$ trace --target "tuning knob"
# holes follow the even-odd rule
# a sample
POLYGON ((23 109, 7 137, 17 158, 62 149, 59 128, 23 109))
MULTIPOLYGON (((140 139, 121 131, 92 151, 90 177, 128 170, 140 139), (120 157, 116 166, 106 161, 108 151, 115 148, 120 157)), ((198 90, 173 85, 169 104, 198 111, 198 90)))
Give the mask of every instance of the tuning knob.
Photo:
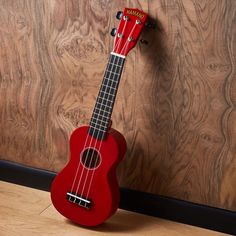
POLYGON ((155 29, 156 28, 156 24, 153 22, 148 21, 148 22, 145 23, 145 26, 150 29, 155 29))
POLYGON ((122 11, 118 11, 116 15, 116 18, 119 20, 121 20, 123 15, 123 12, 122 11))
POLYGON ((111 35, 111 36, 115 37, 116 33, 117 33, 117 29, 115 28, 113 28, 110 33, 111 35))
POLYGON ((143 44, 147 45, 148 43, 148 41, 144 39, 140 39, 140 42, 143 44))

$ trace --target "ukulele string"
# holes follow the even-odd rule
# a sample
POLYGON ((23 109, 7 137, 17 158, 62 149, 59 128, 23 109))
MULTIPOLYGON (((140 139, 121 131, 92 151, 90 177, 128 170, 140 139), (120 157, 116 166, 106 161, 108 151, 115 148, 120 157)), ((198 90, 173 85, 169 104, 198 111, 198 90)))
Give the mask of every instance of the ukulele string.
MULTIPOLYGON (((85 187, 87 182, 88 176, 91 171, 92 171, 93 173, 96 168, 97 162, 99 158, 95 158, 95 168, 91 169, 92 161, 93 158, 90 158, 89 165, 85 178, 84 183, 82 189, 81 196, 83 196, 85 189, 85 187)), ((112 56, 110 56, 110 59, 104 76, 104 80, 107 79, 108 79, 107 76, 108 72, 110 72, 108 69, 108 67, 111 62, 112 65, 111 70, 112 72, 113 68, 115 65, 112 60, 112 56)), ((92 152, 91 157, 93 157, 98 141, 98 139, 95 139, 95 143, 92 147, 92 138, 91 140, 88 149, 91 148, 93 148, 92 152)), ((98 118, 94 124, 96 128, 97 124, 98 126, 97 130, 98 130, 97 136, 99 137, 100 132, 102 131, 101 128, 102 128, 100 123, 100 125, 96 122, 98 122, 98 118)), ((108 86, 106 86, 104 93, 108 94, 109 97, 110 95, 110 90, 113 89, 108 86)), ((79 187, 82 178, 83 172, 83 170, 80 177, 80 179, 79 183, 77 187, 77 193, 80 186, 79 187)), ((87 163, 88 157, 89 156, 87 152, 85 159, 85 163, 87 163)), ((98 116, 102 116, 101 111, 101 109, 99 109, 98 116)), ((95 130, 94 128, 92 136, 94 135, 95 130)), ((102 141, 99 141, 101 146, 102 141)), ((107 106, 107 103, 104 105, 107 106)), ((100 150, 97 152, 100 153, 100 150)), ((84 198, 87 199, 87 197, 84 198)), ((101 99, 103 99, 102 97, 101 99)))
MULTIPOLYGON (((76 173, 73 182, 72 187, 71 189, 73 190, 78 174, 79 170, 80 165, 81 166, 81 162, 80 160, 76 171, 76 173)), ((75 193, 77 195, 82 178, 85 167, 83 165, 82 168, 83 167, 77 187, 75 193)), ((92 139, 91 137, 89 146, 86 147, 89 134, 87 134, 86 141, 81 153, 87 148, 89 148, 88 149, 92 147, 91 145, 92 143, 92 139)), ((85 183, 87 180, 89 171, 91 167, 92 162, 92 158, 91 157, 90 161, 86 176, 85 183)), ((86 154, 85 159, 85 163, 87 163, 87 161, 89 154, 89 150, 86 154)), ((104 78, 105 77, 107 77, 108 70, 106 69, 104 78)), ((108 65, 110 64, 110 62, 113 64, 111 61, 112 61, 112 58, 110 57, 108 65)), ((81 196, 83 195, 84 187, 85 189, 85 184, 84 184, 81 196)), ((94 128, 92 135, 93 137, 94 133, 95 129, 94 128)), ((92 154, 91 156, 95 155, 94 154, 94 148, 92 154)), ((98 117, 100 114, 100 108, 99 110, 98 117)), ((96 141, 95 146, 96 148, 97 143, 96 141)), ((117 43, 122 39, 120 38, 117 43)), ((96 166, 97 164, 97 159, 95 165, 96 166)), ((111 69, 113 69, 114 65, 113 65, 111 69)), ((108 93, 108 96, 110 96, 110 93, 108 93)), ((95 124, 96 127, 97 123, 97 121, 95 124)), ((106 91, 103 92, 107 92, 107 89, 106 91)), ((99 132, 98 135, 99 137, 99 132)), ((71 196, 70 197, 71 199, 71 196)))
MULTIPOLYGON (((89 167, 87 171, 87 172, 84 183, 81 195, 82 196, 85 189, 85 187, 89 173, 90 173, 89 170, 91 169, 92 159, 92 157, 90 160, 89 167)), ((114 49, 113 51, 120 45, 122 37, 120 37, 117 42, 115 46, 114 44, 114 49)), ((83 173, 83 170, 82 173, 80 177, 79 183, 76 190, 76 194, 77 194, 82 177, 83 173)), ((122 30, 122 35, 123 35, 126 28, 127 23, 127 19, 122 30)), ((98 137, 100 133, 101 124, 100 123, 98 130, 98 137)), ((100 141, 100 144, 98 153, 100 153, 101 145, 102 145, 102 141, 100 141)), ((94 172, 96 168, 94 168, 92 171, 92 178, 90 179, 93 179, 94 172)), ((85 159, 85 163, 87 162, 88 154, 87 152, 85 159)), ((97 165, 98 158, 96 158, 95 162, 95 166, 97 165)), ((113 65, 111 69, 112 72, 114 66, 116 66, 114 62, 113 65)), ((97 138, 94 145, 95 148, 97 144, 97 138)), ((94 152, 95 151, 93 148, 92 155, 91 155, 93 158, 94 152)), ((90 145, 89 149, 91 146, 92 140, 92 138, 89 147, 90 145)), ((98 117, 100 114, 100 108, 99 110, 98 117)), ((95 127, 97 124, 97 120, 95 123, 95 127)), ((110 94, 108 91, 108 96, 110 96, 110 94)), ((92 182, 91 180, 89 186, 91 186, 91 182, 92 182)), ((107 105, 107 101, 106 100, 106 104, 105 107, 107 105)), ((94 134, 94 130, 93 132, 92 136, 94 134)), ((114 57, 114 61, 115 63, 115 58, 114 57)), ((104 135, 103 133, 102 140, 104 135)), ((112 61, 112 56, 111 59, 112 61)), ((107 93, 107 88, 106 91, 107 93)), ((87 195, 88 197, 88 192, 87 195)), ((113 85, 113 82, 112 83, 113 85)), ((110 89, 109 90, 110 92, 110 89)))
MULTIPOLYGON (((89 194, 90 190, 94 175, 95 172, 95 168, 92 172, 92 174, 88 189, 86 197, 87 198, 89 194)), ((132 29, 128 37, 129 38, 131 36, 137 25, 138 24, 135 24, 132 29)), ((127 47, 129 45, 130 41, 127 40, 125 44, 122 49, 121 52, 125 49, 124 47, 127 47)), ((101 145, 102 147, 102 143, 101 141, 98 151, 100 154, 101 145)), ((118 65, 119 65, 121 57, 119 57, 118 61, 119 59, 118 65)), ((95 167, 96 165, 97 163, 95 163, 95 167)), ((97 162, 97 160, 95 161, 97 162)))
MULTIPOLYGON (((75 184, 79 171, 79 169, 81 165, 81 162, 79 158, 79 162, 73 182, 71 189, 73 190, 75 184)), ((84 170, 84 166, 82 166, 83 167, 82 172, 80 176, 80 177, 77 188, 76 187, 76 192, 75 194, 79 193, 78 192, 79 187, 82 177, 84 170)), ((114 50, 112 51, 116 51, 115 50, 120 44, 122 37, 120 38, 118 38, 118 40, 116 44, 114 46, 114 50)), ((89 134, 87 134, 86 140, 84 146, 82 150, 82 152, 86 149, 87 141, 87 140, 89 136, 89 134)), ((123 28, 122 33, 123 35, 124 33, 124 31, 126 27, 127 22, 126 20, 123 28)), ((86 154, 85 160, 85 164, 87 161, 87 157, 88 159, 89 150, 86 154)), ((89 146, 91 146, 92 139, 91 138, 89 146)), ((99 112, 100 114, 100 109, 99 112)), ((93 133, 94 135, 94 132, 93 133)))
MULTIPOLYGON (((89 188, 86 195, 85 199, 87 199, 89 194, 92 181, 96 168, 91 169, 92 159, 91 157, 87 173, 85 179, 81 195, 82 196, 85 190, 85 188, 89 173, 90 173, 89 170, 91 170, 92 172, 91 180, 89 182, 89 188)), ((110 61, 112 64, 111 71, 112 73, 114 66, 118 66, 115 63, 116 58, 114 56, 114 61, 112 62, 112 55, 110 61)), ((112 87, 110 88, 106 86, 106 91, 103 91, 108 94, 108 97, 113 94, 110 94, 110 90, 112 89, 112 87), (108 89, 109 91, 107 91, 108 89)), ((114 48, 117 48, 117 45, 120 44, 122 37, 120 37, 117 42, 114 48)), ((98 130, 98 136, 99 136, 101 129, 100 130, 102 124, 98 124, 99 125, 98 130)), ((98 153, 99 155, 100 151, 102 145, 102 141, 100 141, 99 150, 98 149, 98 153)), ((122 35, 125 30, 126 26, 126 25, 127 20, 124 25, 124 27, 122 31, 122 35)), ((95 166, 96 167, 97 165, 98 158, 96 158, 94 167, 95 166)), ((96 148, 97 142, 97 138, 94 145, 95 149, 96 148)), ((109 99, 107 100, 106 100, 104 105, 106 106, 109 99)), ((92 155, 90 156, 93 156, 95 151, 93 148, 92 155)), ((86 164, 87 159, 87 155, 86 154, 85 162, 86 164)), ((98 117, 100 114, 100 108, 99 110, 98 117)), ((104 134, 103 132, 102 139, 104 138, 104 134)), ((112 86, 115 81, 113 81, 111 86, 112 86)), ((97 122, 95 122, 95 126, 97 125, 97 122)), ((89 149, 91 147, 91 143, 90 141, 90 145, 89 149)), ((118 60, 120 60, 120 57, 118 57, 118 60)), ((106 75, 104 77, 106 80, 106 75)), ((115 49, 112 50, 115 51, 115 49)), ((117 62, 120 63, 120 62, 121 61, 117 62)), ((81 175, 82 176, 83 172, 81 175)), ((107 70, 106 72, 108 72, 107 70)), ((108 77, 107 79, 109 79, 108 77)), ((78 190, 78 187, 77 188, 78 190)))
MULTIPOLYGON (((76 194, 77 196, 78 192, 82 178, 84 171, 85 168, 83 164, 82 165, 82 173, 80 174, 80 178, 77 186, 75 194, 76 194)), ((87 143, 87 139, 89 135, 88 133, 87 136, 86 141, 81 153, 87 148, 88 148, 88 149, 92 147, 91 144, 92 144, 92 140, 93 140, 91 136, 89 147, 88 145, 86 148, 87 143)), ((85 158, 85 163, 87 163, 88 155, 89 157, 89 152, 87 152, 85 158)), ((107 77, 108 70, 108 66, 107 65, 107 69, 106 69, 104 77, 107 77)), ((89 167, 87 171, 87 176, 89 172, 89 168, 91 167, 91 159, 90 162, 89 167)), ((98 116, 102 115, 100 114, 101 110, 99 108, 98 116)), ((78 170, 80 165, 81 165, 81 161, 80 161, 77 169, 78 170)), ((92 135, 93 136, 95 132, 95 130, 94 128, 92 135)), ((111 55, 109 61, 110 62, 111 62, 112 58, 111 55)), ((120 37, 119 40, 118 39, 117 44, 121 39, 120 37)), ((97 120, 95 123, 95 127, 97 124, 97 120)), ((97 142, 97 138, 95 144, 96 147, 97 142)), ((94 149, 93 152, 91 156, 93 156, 94 152, 94 149)), ((105 94, 107 92, 107 88, 105 92, 104 90, 105 94)), ((76 181, 77 176, 76 174, 75 179, 76 181)), ((83 191, 82 190, 81 197, 83 193, 83 191)), ((100 130, 98 133, 98 137, 99 135, 100 130)), ((95 165, 95 167, 97 163, 96 161, 95 165)), ((110 63, 109 63, 108 63, 109 66, 110 63)), ((77 170, 77 174, 78 174, 78 172, 77 170)), ((113 70, 113 65, 112 68, 113 70)), ((108 94, 110 95, 109 92, 108 94)), ((96 102, 97 104, 97 101, 96 102)), ((96 108, 96 105, 95 106, 96 108)), ((84 187, 83 188, 84 190, 84 187)))
MULTIPOLYGON (((90 170, 91 164, 89 164, 89 166, 87 169, 82 163, 82 168, 83 168, 81 173, 80 176, 78 184, 76 188, 75 195, 77 195, 79 190, 84 173, 84 169, 85 171, 86 169, 87 173, 86 177, 87 176, 90 170)), ((83 149, 82 149, 81 153, 83 153, 85 149, 88 149, 93 148, 92 144, 93 142, 93 138, 91 137, 89 142, 88 143, 86 142, 83 149)), ((108 62, 107 69, 106 67, 104 78, 107 77, 108 69, 108 65, 109 65, 111 61, 111 57, 110 57, 108 62)), ((88 160, 89 154, 89 150, 86 154, 84 162, 86 164, 88 160)), ((94 136, 96 128, 93 128, 92 136, 94 136)), ((82 198, 83 196, 83 192, 85 191, 82 191, 80 195, 82 198)), ((102 115, 99 113, 101 112, 99 108, 98 116, 102 115)), ((96 127, 97 123, 97 119, 94 125, 96 127)), ((94 146, 95 148, 96 146, 97 140, 97 138, 94 146)), ((94 148, 92 154, 91 156, 95 155, 94 154, 94 148)), ((95 108, 98 101, 97 99, 95 106, 95 108)), ((87 137, 89 137, 89 133, 88 132, 87 137)), ((80 166, 81 164, 81 159, 79 164, 80 166)), ((91 163, 92 158, 91 157, 90 161, 91 163)), ((99 133, 98 131, 98 135, 99 137, 99 133)), ((108 91, 103 91, 106 92, 108 91)), ((77 176, 76 177, 77 179, 77 176)), ((84 187, 83 188, 84 190, 84 187)))
MULTIPOLYGON (((79 171, 79 167, 81 166, 80 158, 79 157, 79 162, 78 167, 77 167, 75 176, 73 180, 73 183, 71 188, 71 192, 73 192, 73 190, 77 177, 79 171)), ((85 142, 85 144, 82 150, 86 150, 85 149, 89 135, 87 134, 85 142)), ((71 196, 69 196, 69 200, 71 200, 71 196)))
MULTIPOLYGON (((86 196, 85 198, 87 199, 90 192, 90 190, 92 183, 95 171, 95 168, 92 172, 92 174, 89 184, 86 196)), ((99 154, 103 143, 101 141, 98 149, 99 154)), ((118 65, 120 63, 120 59, 122 59, 120 56, 117 62, 118 62, 118 65)), ((104 134, 103 133, 102 140, 104 138, 104 134)), ((97 163, 95 163, 95 167, 97 164, 97 163)), ((113 84, 115 81, 112 82, 112 83, 113 84)), ((95 161, 97 162, 97 160, 95 161)))
POLYGON ((133 33, 137 25, 138 24, 135 24, 132 29, 128 37, 126 38, 128 39, 125 43, 120 53, 121 54, 125 52, 122 52, 128 49, 126 48, 130 45, 128 44, 132 41, 129 41, 129 39, 133 33))
POLYGON ((122 40, 121 40, 124 34, 125 28, 126 30, 126 25, 128 21, 129 20, 125 20, 124 26, 121 33, 121 36, 119 37, 119 33, 117 33, 116 37, 118 37, 119 39, 116 45, 114 45, 114 51, 116 51, 118 47, 119 49, 120 45, 120 44, 122 40))
MULTIPOLYGON (((92 159, 91 157, 90 161, 86 176, 83 187, 81 195, 82 197, 84 192, 88 176, 90 172, 89 172, 91 169, 92 159)), ((92 171, 92 175, 91 180, 89 184, 89 188, 87 192, 86 198, 87 198, 89 194, 92 181, 94 174, 96 168, 95 167, 92 171)), ((81 172, 80 178, 76 191, 76 195, 77 195, 81 181, 85 167, 83 167, 82 174, 81 172)), ((117 48, 118 44, 119 46, 122 38, 121 36, 118 41, 116 45, 115 44, 115 48, 117 48)), ((87 163, 88 155, 89 157, 89 152, 87 152, 86 155, 85 159, 85 163, 87 163)), ((123 34, 126 27, 127 21, 125 21, 125 23, 124 27, 122 31, 122 35, 123 34)), ((102 145, 102 141, 100 141, 99 149, 98 153, 100 153, 100 150, 102 145)), ((98 137, 100 133, 100 128, 102 124, 100 124, 98 130, 98 137)), ((92 140, 91 138, 90 143, 88 149, 92 147, 91 144, 92 144, 92 140)), ((95 166, 96 167, 98 159, 99 158, 96 158, 94 167, 95 166)), ((94 145, 94 148, 96 148, 97 142, 97 138, 94 145)), ((95 149, 93 149, 92 154, 91 156, 93 157, 95 149)), ((112 71, 115 64, 112 63, 113 65, 111 69, 111 71, 112 71)), ((100 108, 99 110, 98 117, 100 114, 100 108)), ((92 136, 94 135, 94 131, 96 130, 93 130, 93 132, 92 136)), ((118 63, 120 63, 120 58, 117 60, 119 60, 118 63)), ((97 124, 97 122, 95 122, 95 127, 97 124)), ((103 139, 104 134, 103 132, 102 139, 103 139)), ((108 71, 106 71, 105 78, 106 76, 106 75, 108 71)), ((107 101, 106 100, 106 104, 105 107, 107 105, 107 101)), ((86 140, 86 143, 84 147, 86 146, 87 142, 86 140)), ((112 85, 114 82, 113 80, 112 85)), ((108 94, 110 95, 109 91, 108 94)), ((111 59, 112 61, 112 56, 111 59)), ((107 88, 106 91, 107 93, 107 88)))
MULTIPOLYGON (((92 174, 88 189, 86 196, 86 200, 89 194, 93 178, 96 168, 95 168, 92 170, 92 174)), ((120 44, 122 37, 120 37, 113 51, 115 51, 115 50, 120 44)), ((126 27, 128 20, 126 20, 121 34, 123 35, 126 28, 126 27)), ((130 36, 133 32, 136 25, 137 24, 135 24, 130 33, 128 37, 130 37, 130 36)), ((102 147, 102 142, 100 142, 99 149, 98 148, 98 153, 100 153, 101 145, 102 147)), ((85 185, 87 181, 87 178, 88 174, 87 172, 86 181, 84 182, 83 191, 85 186, 85 185)), ((118 65, 119 65, 121 57, 118 57, 118 65)), ((95 162, 95 166, 97 165, 98 158, 97 160, 96 158, 95 162)), ((124 45, 121 51, 121 53, 124 49, 124 45)), ((95 147, 97 143, 97 139, 95 142, 95 147)), ((103 140, 104 135, 103 133, 102 138, 103 140)), ((106 104, 105 106, 107 105, 107 101, 106 100, 106 104)), ((90 168, 92 166, 89 166, 89 170, 90 168)), ((127 42, 126 41, 127 46, 126 47, 128 46, 127 42)), ((101 127, 101 124, 98 126, 101 127)), ((112 83, 113 84, 115 81, 112 82, 112 83)), ((90 159, 90 163, 91 165, 91 161, 90 159)), ((114 66, 113 64, 112 69, 114 66)), ((116 64, 115 66, 117 66, 116 64)), ((94 150, 93 151, 94 153, 94 150)))
MULTIPOLYGON (((73 191, 75 183, 76 183, 77 178, 79 171, 81 165, 83 169, 82 170, 78 184, 76 188, 75 194, 77 195, 78 191, 82 178, 85 167, 82 164, 80 158, 81 158, 80 156, 79 161, 76 171, 75 177, 74 177, 71 189, 71 191, 73 191)), ((92 136, 90 139, 90 143, 87 147, 88 142, 89 134, 88 132, 86 138, 84 145, 83 149, 82 149, 81 153, 83 153, 86 148, 90 148, 92 141, 92 136)), ((87 160, 89 152, 87 152, 85 158, 85 162, 86 164, 87 160)), ((106 68, 105 72, 105 76, 106 76, 107 70, 106 68)), ((69 200, 71 200, 71 196, 70 195, 69 200)), ((94 134, 94 130, 92 134, 93 136, 94 134)), ((109 62, 111 59, 110 57, 109 62)), ((99 112, 100 114, 100 109, 99 112)), ((100 115, 99 113, 98 115, 100 115)))

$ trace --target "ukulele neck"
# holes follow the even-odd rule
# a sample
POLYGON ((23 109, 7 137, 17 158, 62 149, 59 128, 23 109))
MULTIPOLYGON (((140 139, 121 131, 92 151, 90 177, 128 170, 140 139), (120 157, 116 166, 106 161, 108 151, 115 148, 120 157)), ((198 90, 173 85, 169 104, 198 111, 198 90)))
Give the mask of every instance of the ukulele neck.
POLYGON ((96 102, 90 122, 88 131, 90 135, 97 139, 101 140, 105 139, 110 123, 111 116, 116 96, 121 75, 125 60, 125 56, 119 55, 115 53, 111 53, 106 69, 96 102))

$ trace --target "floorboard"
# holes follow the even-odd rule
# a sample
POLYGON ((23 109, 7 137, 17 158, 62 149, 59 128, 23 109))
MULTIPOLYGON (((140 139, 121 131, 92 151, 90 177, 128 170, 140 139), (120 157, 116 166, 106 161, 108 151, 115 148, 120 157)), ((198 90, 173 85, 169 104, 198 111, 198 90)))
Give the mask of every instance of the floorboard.
POLYGON ((74 224, 57 213, 51 203, 49 193, 44 191, 34 189, 1 181, 0 182, 0 236, 25 236, 38 235, 42 236, 47 235, 54 236, 73 236, 81 235, 86 236, 109 235, 146 235, 151 236, 153 235, 164 236, 168 235, 175 236, 189 235, 194 236, 211 236, 226 235, 221 233, 183 224, 135 213, 123 210, 120 210, 104 224, 93 229, 87 229, 74 224))

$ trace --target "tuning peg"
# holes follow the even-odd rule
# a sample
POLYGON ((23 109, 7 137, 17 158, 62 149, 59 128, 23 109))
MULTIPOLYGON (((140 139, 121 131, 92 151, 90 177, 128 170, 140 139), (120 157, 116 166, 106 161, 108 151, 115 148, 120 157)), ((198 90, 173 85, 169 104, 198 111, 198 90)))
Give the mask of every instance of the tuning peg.
POLYGON ((112 37, 113 36, 114 37, 116 35, 117 31, 117 29, 115 28, 113 28, 110 33, 112 37))
POLYGON ((140 42, 143 44, 147 45, 148 43, 148 41, 144 39, 140 39, 140 42))
POLYGON ((123 12, 122 11, 118 11, 116 15, 116 18, 119 20, 121 20, 123 15, 123 12))
POLYGON ((152 22, 147 22, 146 21, 145 26, 150 29, 155 29, 156 28, 156 24, 152 22))

